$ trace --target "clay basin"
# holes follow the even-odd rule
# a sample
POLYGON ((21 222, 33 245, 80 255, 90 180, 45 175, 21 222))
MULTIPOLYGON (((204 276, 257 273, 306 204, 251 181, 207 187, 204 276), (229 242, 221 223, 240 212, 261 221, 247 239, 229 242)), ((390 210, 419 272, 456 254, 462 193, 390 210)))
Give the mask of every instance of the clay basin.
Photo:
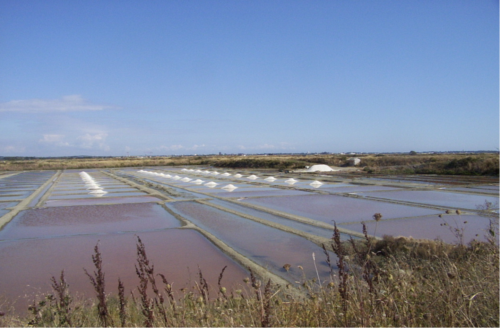
POLYGON ((81 206, 44 208, 22 211, 0 232, 0 239, 15 239, 94 233, 102 233, 122 231, 139 231, 180 227, 181 223, 159 205, 152 203, 126 204, 102 206, 81 206))
MULTIPOLYGON (((53 275, 58 278, 63 270, 71 292, 95 299, 95 292, 82 268, 86 268, 91 274, 95 269, 91 258, 95 245, 99 242, 102 255, 106 282, 106 293, 117 294, 118 277, 123 281, 127 296, 140 285, 135 271, 137 238, 135 233, 121 234, 94 235, 12 241, 0 242, 0 277, 0 290, 3 298, 16 302, 16 309, 20 312, 26 310, 34 295, 44 292, 53 292, 50 286, 50 279, 53 275)), ((144 243, 149 260, 154 264, 155 273, 163 273, 173 288, 175 297, 181 297, 181 288, 192 288, 195 281, 199 281, 198 268, 202 271, 204 277, 212 288, 217 286, 217 279, 223 267, 227 266, 221 284, 229 289, 242 283, 243 278, 249 274, 244 269, 224 254, 199 233, 192 230, 169 229, 164 231, 139 233, 138 235, 144 243)), ((163 290, 163 283, 158 279, 158 286, 163 290)), ((211 289, 211 295, 217 295, 217 290, 211 289)))
MULTIPOLYGON (((377 223, 372 220, 365 223, 369 234, 375 234, 380 237, 386 235, 412 237, 418 239, 438 239, 450 243, 459 243, 461 240, 465 245, 474 239, 482 241, 486 241, 485 237, 489 228, 489 218, 473 215, 444 215, 443 213, 442 218, 435 216, 394 220, 382 220, 377 223), (456 233, 455 228, 459 230, 461 237, 456 233)), ((340 224, 339 227, 344 227, 351 230, 362 232, 362 224, 340 224)), ((498 224, 498 218, 496 220, 498 224)))
POLYGON ((388 191, 390 192, 378 193, 363 193, 363 195, 394 200, 399 200, 411 202, 443 206, 454 208, 476 209, 477 205, 483 205, 486 201, 494 203, 498 202, 499 197, 490 196, 448 192, 438 191, 400 191, 394 192, 388 191))
MULTIPOLYGON (((291 282, 301 280, 304 273, 309 280, 316 276, 312 254, 316 254, 316 261, 321 279, 328 279, 329 271, 322 248, 310 241, 296 235, 273 228, 206 205, 193 202, 175 202, 167 205, 186 218, 219 238, 238 252, 291 282), (288 263, 292 266, 288 272, 283 269, 283 265, 288 263), (298 268, 299 265, 303 267, 304 271, 298 268)), ((332 262, 335 263, 336 257, 331 253, 332 262)))
POLYGON ((240 202, 253 204, 280 211, 324 222, 333 225, 334 219, 337 223, 344 222, 349 222, 366 220, 370 220, 372 215, 376 213, 382 213, 384 218, 395 218, 413 216, 418 216, 442 213, 442 211, 407 206, 353 198, 331 195, 312 195, 308 196, 293 196, 244 199, 240 202))
POLYGON ((139 196, 135 197, 109 197, 91 198, 85 199, 63 200, 47 200, 43 205, 47 207, 68 206, 89 205, 117 204, 136 203, 158 202, 160 199, 151 196, 139 196))

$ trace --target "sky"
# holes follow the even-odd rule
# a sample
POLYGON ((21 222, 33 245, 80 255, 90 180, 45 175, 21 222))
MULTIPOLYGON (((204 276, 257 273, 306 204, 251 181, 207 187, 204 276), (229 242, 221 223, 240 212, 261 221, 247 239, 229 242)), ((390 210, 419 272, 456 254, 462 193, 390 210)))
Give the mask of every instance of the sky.
POLYGON ((117 0, 0 0, 0 156, 127 156, 232 153, 344 152, 391 152, 469 150, 499 150, 499 2, 490 0, 355 0, 351 1, 247 0, 145 0, 139 1, 117 0))

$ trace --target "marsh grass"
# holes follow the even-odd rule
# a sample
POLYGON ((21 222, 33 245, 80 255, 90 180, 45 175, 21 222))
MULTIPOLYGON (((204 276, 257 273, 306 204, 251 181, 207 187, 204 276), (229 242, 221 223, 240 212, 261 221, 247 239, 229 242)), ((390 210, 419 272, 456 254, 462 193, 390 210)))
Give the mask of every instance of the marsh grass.
MULTIPOLYGON (((221 168, 246 169, 257 169, 290 170, 301 169, 316 164, 324 164, 332 166, 348 166, 348 157, 344 155, 326 154, 297 155, 285 154, 275 154, 266 156, 258 155, 248 155, 244 157, 235 155, 217 156, 213 155, 195 156, 174 156, 107 158, 39 158, 35 159, 11 158, 0 162, 0 171, 41 170, 74 169, 85 169, 96 168, 100 169, 134 167, 157 166, 184 166, 193 165, 212 166, 221 168)), ((466 175, 486 175, 499 176, 499 160, 498 153, 484 153, 482 154, 419 154, 415 155, 399 154, 375 155, 357 155, 361 160, 361 166, 366 168, 361 174, 431 174, 466 175)))
POLYGON ((26 317, 7 315, 0 317, 0 324, 4 326, 100 326, 105 325, 130 326, 379 326, 499 326, 499 254, 498 241, 451 245, 439 241, 419 240, 402 237, 385 237, 381 240, 372 239, 365 233, 365 239, 342 242, 337 228, 331 244, 323 246, 327 263, 330 268, 330 279, 321 282, 315 278, 302 280, 296 287, 275 285, 272 281, 262 282, 251 270, 238 291, 224 288, 224 268, 222 269, 216 286, 209 286, 200 269, 194 289, 184 289, 180 294, 174 292, 171 284, 164 275, 156 273, 142 241, 138 237, 136 272, 141 282, 137 288, 126 287, 120 280, 117 293, 105 290, 103 262, 98 245, 94 248, 94 275, 87 274, 96 294, 96 299, 82 299, 71 296, 63 272, 58 279, 52 277, 53 293, 33 302, 26 317), (297 287, 303 296, 292 296, 288 291, 297 287), (337 254, 335 265, 327 253, 331 249, 337 254))

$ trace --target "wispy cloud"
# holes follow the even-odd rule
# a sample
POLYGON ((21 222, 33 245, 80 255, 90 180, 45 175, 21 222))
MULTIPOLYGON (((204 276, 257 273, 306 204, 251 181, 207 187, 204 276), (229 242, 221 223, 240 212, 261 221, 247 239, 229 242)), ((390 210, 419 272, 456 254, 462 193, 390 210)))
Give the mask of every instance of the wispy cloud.
POLYGON ((44 134, 42 138, 42 139, 39 140, 40 143, 52 144, 58 146, 69 146, 69 143, 65 141, 64 142, 65 137, 64 135, 54 134, 44 134))
POLYGON ((8 153, 6 154, 13 153, 22 153, 24 152, 26 148, 23 146, 15 146, 10 145, 6 146, 0 147, 0 151, 3 152, 8 153))
POLYGON ((18 100, 14 100, 4 103, 0 103, 0 112, 10 112, 33 113, 63 112, 82 111, 98 111, 108 109, 116 109, 118 107, 100 104, 94 104, 86 100, 80 95, 69 95, 58 99, 38 99, 18 100))
POLYGON ((98 133, 87 133, 84 135, 77 138, 80 140, 80 147, 83 148, 87 149, 94 148, 98 148, 106 151, 110 149, 110 148, 105 142, 108 135, 108 134, 104 132, 100 132, 98 133))
POLYGON ((184 149, 186 148, 182 145, 172 145, 170 146, 162 146, 158 147, 159 150, 163 150, 172 151, 184 149))
POLYGON ((292 145, 288 143, 284 142, 281 142, 277 145, 264 143, 264 144, 252 146, 248 146, 240 145, 236 147, 242 150, 263 150, 267 149, 272 150, 274 149, 279 150, 289 150, 294 149, 296 148, 292 145))
POLYGON ((196 144, 195 145, 188 147, 181 145, 162 146, 161 146, 156 149, 161 150, 168 151, 172 151, 187 150, 185 151, 193 150, 197 150, 203 148, 207 147, 206 146, 205 144, 199 144, 201 145, 196 144))

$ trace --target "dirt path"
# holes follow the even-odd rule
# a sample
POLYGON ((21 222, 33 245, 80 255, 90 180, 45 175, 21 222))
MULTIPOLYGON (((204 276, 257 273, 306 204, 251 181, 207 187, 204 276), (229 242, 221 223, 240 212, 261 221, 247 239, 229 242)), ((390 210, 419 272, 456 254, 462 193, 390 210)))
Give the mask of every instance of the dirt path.
POLYGON ((29 196, 16 205, 10 212, 0 217, 0 231, 8 223, 21 211, 28 208, 28 206, 31 202, 34 199, 50 184, 54 182, 54 178, 61 174, 61 171, 58 171, 34 192, 29 196))

